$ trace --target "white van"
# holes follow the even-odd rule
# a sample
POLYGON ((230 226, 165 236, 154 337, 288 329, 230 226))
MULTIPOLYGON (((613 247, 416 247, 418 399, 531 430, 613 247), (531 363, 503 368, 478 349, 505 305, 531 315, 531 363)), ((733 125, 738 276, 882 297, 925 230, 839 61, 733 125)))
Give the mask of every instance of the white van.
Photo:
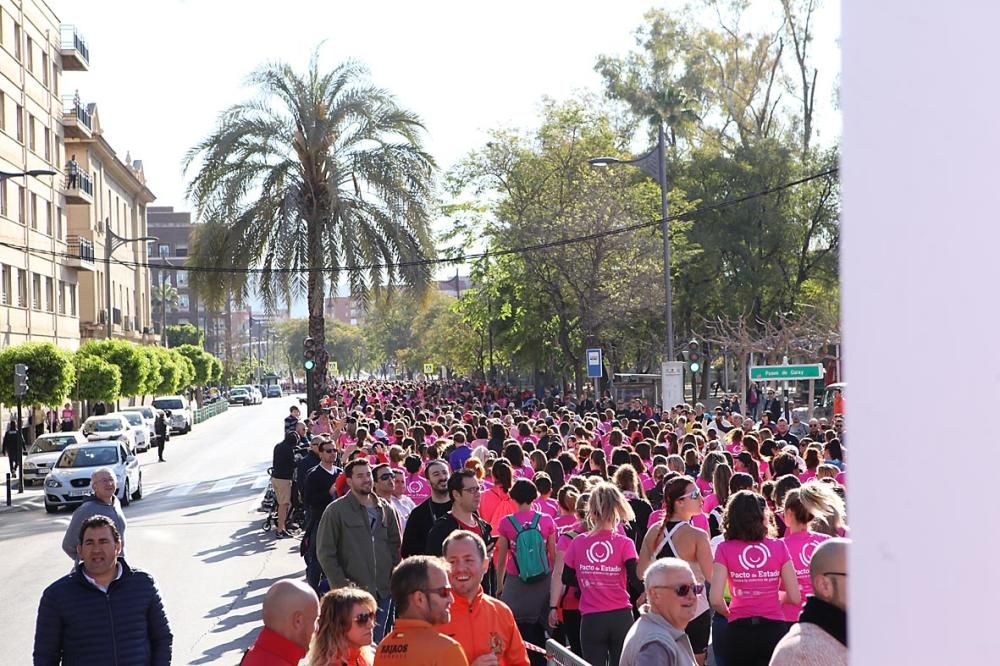
POLYGON ((171 396, 154 398, 152 402, 152 406, 157 409, 165 411, 170 410, 171 414, 170 421, 170 427, 172 432, 183 434, 190 432, 193 424, 193 413, 192 408, 189 402, 184 396, 175 395, 171 396))

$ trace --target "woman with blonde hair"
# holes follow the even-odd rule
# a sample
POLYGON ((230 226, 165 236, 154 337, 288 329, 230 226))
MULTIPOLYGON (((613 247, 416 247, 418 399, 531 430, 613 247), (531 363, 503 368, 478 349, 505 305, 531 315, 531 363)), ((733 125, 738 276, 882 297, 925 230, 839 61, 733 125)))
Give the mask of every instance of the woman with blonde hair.
POLYGON ((374 658, 372 643, 377 607, 375 599, 367 592, 358 588, 346 587, 330 591, 321 600, 317 628, 312 639, 306 662, 309 666, 371 666, 374 658))
POLYGON ((601 482, 591 489, 587 512, 591 527, 587 532, 576 537, 567 550, 561 578, 564 584, 580 590, 579 608, 581 615, 580 629, 582 656, 587 662, 596 666, 619 663, 624 640, 633 622, 631 595, 636 596, 641 592, 642 584, 637 575, 638 554, 633 540, 618 531, 619 525, 635 520, 634 513, 622 492, 613 483, 601 482))
POLYGON ((815 480, 802 485, 799 491, 799 499, 803 506, 805 511, 813 517, 809 524, 810 530, 833 537, 847 537, 847 531, 845 506, 843 501, 830 485, 815 480))

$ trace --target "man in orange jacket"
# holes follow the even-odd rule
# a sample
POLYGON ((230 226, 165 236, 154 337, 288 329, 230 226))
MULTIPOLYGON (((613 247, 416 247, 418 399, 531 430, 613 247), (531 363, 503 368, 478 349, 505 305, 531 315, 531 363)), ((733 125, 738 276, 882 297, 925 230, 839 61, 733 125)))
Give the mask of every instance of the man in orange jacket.
POLYGON ((509 607, 500 601, 483 593, 481 582, 489 567, 485 543, 477 534, 464 530, 458 530, 449 535, 443 545, 443 553, 450 566, 449 578, 454 598, 450 614, 450 620, 435 627, 439 632, 456 640, 462 647, 471 666, 528 666, 529 662, 525 646, 509 607))

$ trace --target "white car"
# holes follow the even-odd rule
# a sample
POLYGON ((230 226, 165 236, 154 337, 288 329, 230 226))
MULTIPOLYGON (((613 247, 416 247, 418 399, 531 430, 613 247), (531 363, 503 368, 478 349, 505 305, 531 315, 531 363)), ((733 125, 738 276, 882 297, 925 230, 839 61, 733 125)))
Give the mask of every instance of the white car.
POLYGON ((149 432, 153 434, 155 440, 155 427, 156 411, 152 406, 136 405, 138 406, 125 407, 119 410, 119 412, 136 412, 141 413, 149 432))
POLYGON ((231 390, 241 389, 245 390, 251 395, 251 402, 245 404, 263 404, 263 397, 260 391, 256 386, 250 385, 238 385, 231 388, 231 390))
POLYGON ((126 419, 132 428, 134 433, 136 442, 135 449, 138 452, 148 451, 152 444, 153 438, 152 430, 148 427, 142 413, 135 411, 122 411, 114 413, 108 416, 115 416, 120 415, 126 419))
POLYGON ((117 495, 123 506, 127 506, 133 499, 140 499, 142 495, 142 476, 139 462, 135 455, 126 448, 125 442, 110 441, 94 443, 68 445, 45 479, 44 487, 45 495, 44 504, 47 512, 52 513, 65 506, 71 507, 81 504, 92 494, 90 483, 91 474, 98 468, 106 467, 112 470, 116 478, 118 490, 117 495))
POLYGON ((87 443, 87 438, 77 431, 45 434, 38 437, 28 449, 23 465, 23 473, 26 484, 30 485, 36 482, 42 483, 52 467, 68 445, 87 443))
POLYGON ((190 432, 193 424, 193 413, 191 405, 185 397, 178 395, 154 398, 151 405, 156 409, 171 412, 169 423, 171 431, 183 434, 190 432))
POLYGON ((119 441, 125 444, 129 451, 135 451, 138 445, 136 431, 122 413, 115 413, 99 416, 91 416, 84 423, 81 429, 82 434, 86 437, 89 442, 110 441, 119 441))

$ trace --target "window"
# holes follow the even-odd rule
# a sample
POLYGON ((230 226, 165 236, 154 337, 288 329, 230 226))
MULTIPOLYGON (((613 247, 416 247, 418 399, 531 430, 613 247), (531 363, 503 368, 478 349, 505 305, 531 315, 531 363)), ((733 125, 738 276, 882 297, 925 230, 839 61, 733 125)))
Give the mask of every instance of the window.
POLYGON ((11 299, 11 288, 12 274, 11 267, 7 265, 2 265, 2 270, 0 270, 0 302, 4 305, 10 305, 11 299))
POLYGON ((44 210, 45 233, 51 237, 53 234, 53 206, 51 202, 46 202, 44 210))
POLYGON ((20 62, 22 58, 21 35, 21 26, 15 22, 14 25, 14 56, 17 61, 20 62))
POLYGON ((176 283, 178 287, 188 287, 188 278, 187 271, 182 270, 178 270, 175 274, 176 278, 176 283))
POLYGON ((70 308, 70 315, 76 318, 77 314, 77 285, 73 284, 69 284, 70 308))
POLYGON ((37 153, 36 138, 37 138, 36 131, 36 125, 35 118, 29 113, 27 117, 29 141, 29 149, 37 153))
POLYGON ((176 248, 175 256, 180 257, 187 257, 188 255, 188 248, 184 247, 180 247, 176 248))
POLYGON ((48 127, 44 127, 44 156, 47 162, 52 162, 52 144, 51 131, 48 127))
POLYGON ((29 71, 33 72, 33 41, 30 36, 26 38, 26 48, 25 52, 26 58, 26 67, 29 71))
POLYGON ((6 105, 5 107, 6 95, 0 91, 0 130, 6 131, 6 111, 5 113, 6 105))
POLYGON ((58 293, 58 314, 62 315, 66 315, 66 293, 68 286, 64 281, 60 280, 58 284, 59 288, 58 293))
POLYGON ((31 228, 37 230, 38 228, 38 201, 36 193, 30 193, 30 210, 31 228))
POLYGON ((52 63, 52 85, 54 95, 59 95, 59 71, 55 59, 52 63))
POLYGON ((158 247, 158 252, 160 257, 167 257, 171 256, 171 245, 162 243, 158 247))
POLYGON ((8 213, 8 202, 7 185, 6 181, 0 181, 0 215, 7 217, 8 213))
POLYGON ((48 312, 54 312, 54 281, 52 277, 45 277, 45 310, 48 312))
POLYGON ((16 105, 16 137, 19 142, 24 143, 24 108, 20 105, 16 105))
POLYGON ((41 281, 41 275, 33 272, 32 275, 32 308, 35 310, 41 310, 42 306, 41 281))
POLYGON ((179 310, 186 311, 190 310, 189 296, 186 294, 179 294, 177 300, 178 304, 175 310, 179 310))
POLYGON ((49 59, 48 54, 43 52, 42 57, 42 71, 43 85, 48 88, 49 85, 49 59))
POLYGON ((56 235, 59 240, 63 240, 64 236, 63 231, 63 224, 62 220, 63 216, 61 207, 57 206, 55 214, 55 227, 56 235))
POLYGON ((17 223, 24 225, 26 222, 25 199, 25 190, 23 186, 18 185, 18 216, 17 223))

